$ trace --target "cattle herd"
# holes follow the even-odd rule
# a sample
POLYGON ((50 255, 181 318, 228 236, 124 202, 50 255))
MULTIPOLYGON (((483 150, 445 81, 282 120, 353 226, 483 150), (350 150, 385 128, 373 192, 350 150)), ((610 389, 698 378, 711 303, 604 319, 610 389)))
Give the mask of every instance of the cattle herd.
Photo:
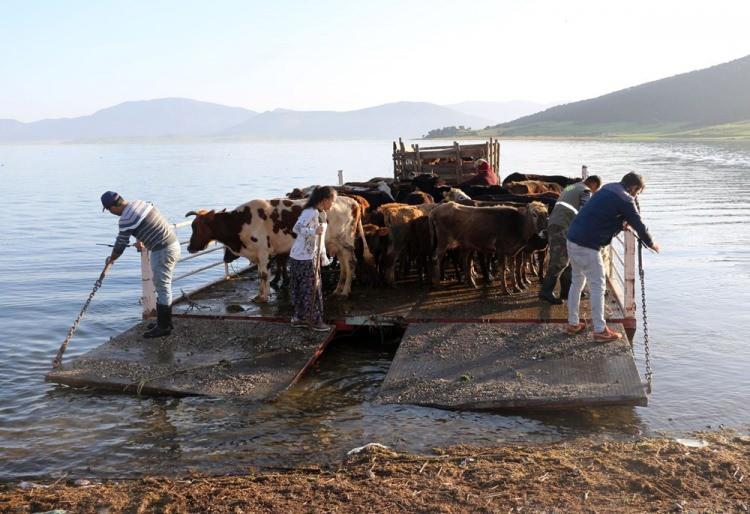
MULTIPOLYGON (((566 177, 512 173, 499 185, 446 186, 438 177, 429 174, 419 175, 409 181, 378 178, 336 187, 339 194, 329 213, 325 242, 328 254, 335 256, 340 269, 339 278, 334 294, 345 296, 349 295, 355 275, 362 285, 397 287, 397 276, 415 271, 420 281, 436 286, 445 280, 448 268, 452 267, 457 280, 476 286, 475 269, 481 270, 485 283, 490 284, 498 277, 498 286, 505 295, 524 290, 530 284, 529 271, 542 276, 547 245, 546 236, 547 219, 563 187, 580 180, 566 177)), ((212 241, 218 241, 226 246, 224 260, 228 262, 242 256, 257 265, 260 284, 256 302, 268 302, 271 285, 286 281, 286 261, 295 237, 292 229, 314 185, 304 189, 295 189, 284 198, 265 200, 252 200, 231 211, 191 211, 185 216, 194 216, 188 251, 194 253, 203 250, 212 241), (276 264, 275 279, 269 280, 269 262, 273 256, 276 264)))

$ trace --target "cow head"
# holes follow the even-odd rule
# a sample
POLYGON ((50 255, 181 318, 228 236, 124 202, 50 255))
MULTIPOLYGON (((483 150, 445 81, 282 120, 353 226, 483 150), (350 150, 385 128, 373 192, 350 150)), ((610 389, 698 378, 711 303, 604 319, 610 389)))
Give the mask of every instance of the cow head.
POLYGON ((531 232, 541 238, 546 238, 547 223, 548 217, 548 212, 547 208, 543 203, 534 201, 527 205, 526 218, 527 226, 531 232))
POLYGON ((186 213, 185 217, 196 216, 191 225, 192 233, 187 249, 190 254, 204 250, 210 242, 216 239, 212 223, 216 214, 214 210, 207 211, 204 209, 196 211, 191 211, 186 213))

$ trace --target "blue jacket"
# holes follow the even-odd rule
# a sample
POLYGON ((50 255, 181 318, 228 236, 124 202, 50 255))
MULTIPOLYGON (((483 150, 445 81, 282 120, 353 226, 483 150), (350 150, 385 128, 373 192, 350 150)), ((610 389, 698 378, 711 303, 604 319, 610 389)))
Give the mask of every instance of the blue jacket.
POLYGON ((567 234, 568 240, 581 246, 597 250, 609 244, 614 236, 621 231, 625 221, 637 233, 639 238, 649 247, 653 246, 653 241, 646 227, 642 221, 634 200, 620 183, 611 183, 604 186, 588 200, 570 225, 567 234))

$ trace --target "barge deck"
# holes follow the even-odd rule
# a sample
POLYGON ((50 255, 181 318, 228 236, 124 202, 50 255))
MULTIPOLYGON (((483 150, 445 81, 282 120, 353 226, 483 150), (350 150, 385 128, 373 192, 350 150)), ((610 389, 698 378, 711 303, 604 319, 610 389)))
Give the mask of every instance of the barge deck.
MULTIPOLYGON (((357 287, 348 299, 326 297, 326 317, 336 328, 328 335, 289 326, 291 307, 287 290, 277 290, 266 305, 251 302, 257 291, 257 278, 252 270, 209 287, 175 304, 175 330, 172 336, 155 342, 139 338, 144 326, 139 325, 45 376, 48 381, 69 385, 148 394, 232 396, 267 402, 294 385, 324 350, 335 334, 365 326, 398 326, 406 330, 379 396, 380 402, 417 404, 452 409, 550 408, 598 405, 646 405, 647 399, 627 339, 604 345, 593 343, 588 336, 570 337, 562 331, 566 318, 565 305, 552 306, 538 299, 536 282, 527 291, 509 296, 502 295, 496 286, 473 288, 456 284, 431 288, 414 279, 400 282, 395 289, 357 287)), ((616 327, 628 322, 617 301, 608 295, 606 309, 609 322, 616 327)), ((582 300, 582 312, 588 312, 587 300, 582 300)))

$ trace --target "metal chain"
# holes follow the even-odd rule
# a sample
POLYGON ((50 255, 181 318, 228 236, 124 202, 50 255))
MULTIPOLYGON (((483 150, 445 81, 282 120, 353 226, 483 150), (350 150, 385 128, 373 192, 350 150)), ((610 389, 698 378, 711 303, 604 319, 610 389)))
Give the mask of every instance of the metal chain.
POLYGON ((639 249, 638 253, 639 263, 639 276, 641 287, 642 310, 644 342, 645 368, 645 373, 647 384, 647 391, 650 395, 652 388, 652 379, 653 371, 651 367, 649 337, 646 305, 645 282, 644 278, 645 274, 642 262, 642 255, 643 243, 639 242, 639 249))
POLYGON ((67 335, 60 348, 52 364, 53 369, 56 369, 60 367, 62 363, 62 357, 67 348, 69 342, 72 338, 85 312, 89 306, 97 290, 101 287, 105 274, 104 270, 95 283, 93 289, 76 319, 70 328, 67 335))

